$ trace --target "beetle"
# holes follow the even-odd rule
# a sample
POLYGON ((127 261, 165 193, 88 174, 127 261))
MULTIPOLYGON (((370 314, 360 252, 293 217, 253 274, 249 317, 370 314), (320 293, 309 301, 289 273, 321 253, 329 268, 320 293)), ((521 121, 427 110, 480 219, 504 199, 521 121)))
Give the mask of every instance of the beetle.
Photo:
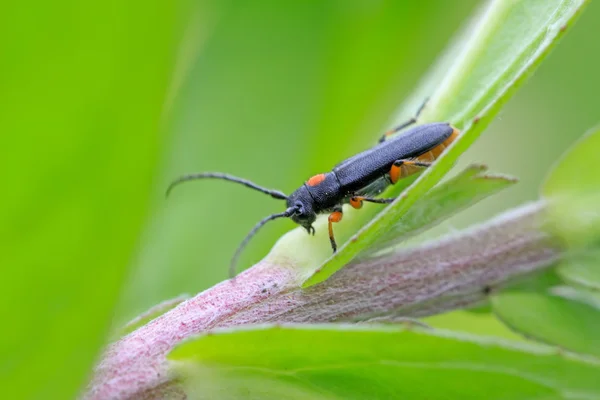
POLYGON ((328 233, 333 252, 337 252, 337 244, 334 237, 333 224, 341 221, 343 216, 342 206, 347 203, 355 209, 361 208, 364 202, 383 204, 392 203, 396 198, 374 198, 387 187, 423 168, 430 166, 439 156, 458 136, 460 131, 449 123, 429 123, 414 127, 401 134, 391 137, 396 133, 415 124, 427 101, 425 101, 418 110, 414 117, 383 134, 376 145, 337 164, 330 172, 317 174, 311 177, 301 186, 288 196, 279 191, 266 188, 242 178, 219 172, 196 173, 184 175, 172 182, 167 190, 167 196, 176 185, 186 181, 201 179, 220 179, 238 183, 286 202, 286 211, 270 215, 258 222, 239 245, 230 262, 230 276, 235 275, 237 261, 245 246, 261 227, 270 221, 281 218, 290 218, 309 233, 314 235, 315 231, 313 224, 318 214, 329 213, 328 222, 328 233))

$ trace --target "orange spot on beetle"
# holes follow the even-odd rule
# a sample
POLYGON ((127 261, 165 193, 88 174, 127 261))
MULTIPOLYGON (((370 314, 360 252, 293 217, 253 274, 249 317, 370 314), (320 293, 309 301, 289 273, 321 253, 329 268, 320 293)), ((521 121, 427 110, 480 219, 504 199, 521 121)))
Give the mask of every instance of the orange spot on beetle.
POLYGON ((321 183, 325 180, 326 176, 325 174, 317 174, 308 179, 308 181, 306 182, 308 186, 316 186, 321 183))

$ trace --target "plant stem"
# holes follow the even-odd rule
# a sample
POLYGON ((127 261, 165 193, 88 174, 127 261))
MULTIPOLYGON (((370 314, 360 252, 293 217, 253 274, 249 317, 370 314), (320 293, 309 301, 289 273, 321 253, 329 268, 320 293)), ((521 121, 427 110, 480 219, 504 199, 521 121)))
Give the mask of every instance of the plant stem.
POLYGON ((189 337, 217 328, 262 323, 310 323, 339 321, 392 320, 424 316, 475 305, 483 301, 489 292, 511 281, 552 265, 562 254, 560 244, 540 229, 545 205, 541 200, 507 212, 481 225, 414 248, 400 250, 365 260, 357 260, 340 270, 326 281, 302 290, 291 265, 272 265, 263 261, 231 280, 223 282, 197 295, 109 346, 96 372, 85 399, 123 399, 186 398, 174 377, 169 376, 167 354, 176 344, 189 337))

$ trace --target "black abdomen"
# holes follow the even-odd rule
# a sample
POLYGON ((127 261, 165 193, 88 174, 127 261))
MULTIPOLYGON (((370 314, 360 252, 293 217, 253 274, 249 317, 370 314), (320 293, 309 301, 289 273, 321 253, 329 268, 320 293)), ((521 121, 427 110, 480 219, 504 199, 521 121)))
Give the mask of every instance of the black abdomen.
POLYGON ((341 190, 344 194, 356 192, 389 172, 392 165, 396 160, 413 158, 425 153, 442 143, 451 136, 454 130, 448 123, 432 123, 413 128, 370 149, 356 155, 338 164, 332 171, 336 176, 341 190))

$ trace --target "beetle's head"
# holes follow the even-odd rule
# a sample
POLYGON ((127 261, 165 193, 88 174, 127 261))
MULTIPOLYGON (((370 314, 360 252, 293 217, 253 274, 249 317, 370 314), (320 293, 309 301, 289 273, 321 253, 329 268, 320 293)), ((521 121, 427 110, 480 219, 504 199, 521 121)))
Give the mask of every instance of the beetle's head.
POLYGON ((294 222, 304 227, 309 234, 314 232, 312 225, 316 219, 316 214, 313 207, 314 200, 304 185, 303 185, 288 197, 287 202, 288 209, 293 209, 293 213, 290 217, 294 222))

